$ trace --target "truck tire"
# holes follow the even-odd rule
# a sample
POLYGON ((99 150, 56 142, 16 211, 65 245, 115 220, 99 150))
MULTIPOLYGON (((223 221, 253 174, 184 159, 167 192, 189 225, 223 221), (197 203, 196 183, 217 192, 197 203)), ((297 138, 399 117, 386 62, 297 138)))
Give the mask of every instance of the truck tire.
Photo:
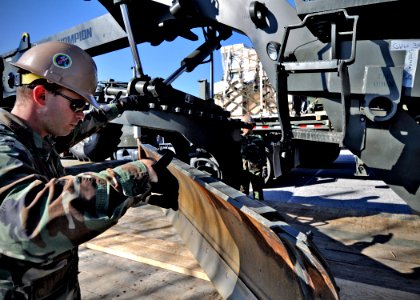
POLYGON ((341 149, 339 145, 334 143, 330 143, 307 141, 298 141, 295 146, 295 150, 298 157, 298 163, 297 167, 312 168, 321 168, 329 165, 333 163, 338 157, 341 149))
POLYGON ((265 185, 269 185, 272 181, 274 176, 273 167, 273 163, 270 157, 269 153, 269 149, 267 147, 266 149, 266 175, 264 179, 264 181, 265 185))
POLYGON ((267 175, 265 178, 265 185, 268 186, 276 180, 286 174, 289 173, 293 166, 293 160, 292 155, 283 151, 273 153, 273 149, 268 147, 266 149, 266 159, 267 175), (273 159, 275 155, 276 159, 273 159))
POLYGON ((197 157, 199 158, 195 158, 191 159, 190 165, 197 169, 201 171, 204 171, 208 173, 214 178, 221 180, 223 179, 221 171, 218 164, 215 160, 215 159, 203 157, 197 157))
POLYGON ((81 161, 85 161, 98 162, 106 160, 108 158, 113 158, 114 154, 117 150, 122 134, 122 125, 118 124, 110 123, 106 125, 106 127, 75 145, 70 149, 70 151, 74 157, 81 161))

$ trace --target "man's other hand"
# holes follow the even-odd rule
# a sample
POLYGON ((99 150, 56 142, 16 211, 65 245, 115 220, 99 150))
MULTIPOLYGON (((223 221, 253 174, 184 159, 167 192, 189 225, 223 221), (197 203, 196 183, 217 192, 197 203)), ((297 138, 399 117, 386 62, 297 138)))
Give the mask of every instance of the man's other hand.
POLYGON ((148 98, 144 96, 134 95, 128 95, 130 96, 119 98, 121 99, 116 100, 120 113, 122 113, 127 110, 136 111, 144 111, 149 110, 149 103, 148 98))

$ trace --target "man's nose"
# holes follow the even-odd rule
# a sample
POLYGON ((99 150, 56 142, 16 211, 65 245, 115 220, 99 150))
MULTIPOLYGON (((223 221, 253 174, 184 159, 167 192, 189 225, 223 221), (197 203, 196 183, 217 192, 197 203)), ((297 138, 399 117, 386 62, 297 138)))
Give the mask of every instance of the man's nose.
POLYGON ((85 115, 83 111, 80 111, 76 113, 76 116, 79 121, 82 121, 84 119, 85 115))

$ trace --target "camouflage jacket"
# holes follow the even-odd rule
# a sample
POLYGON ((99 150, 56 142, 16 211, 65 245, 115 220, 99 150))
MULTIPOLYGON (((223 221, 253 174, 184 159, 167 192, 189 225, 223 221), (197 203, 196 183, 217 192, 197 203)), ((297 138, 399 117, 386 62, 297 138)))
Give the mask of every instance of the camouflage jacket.
MULTIPOLYGON (((148 193, 151 189, 145 165, 139 161, 132 162, 96 173, 86 172, 74 176, 66 175, 60 160, 59 153, 99 129, 118 115, 117 108, 113 103, 105 108, 90 112, 69 136, 56 139, 50 138, 42 138, 17 117, 0 108, 0 255, 35 263, 44 263, 74 248, 98 235, 116 223, 129 207, 142 195, 148 193)), ((0 275, 3 268, 0 264, 0 275)))
POLYGON ((244 163, 249 163, 253 167, 259 168, 263 167, 266 161, 265 148, 265 143, 263 139, 260 135, 254 134, 246 135, 241 136, 241 153, 244 163))

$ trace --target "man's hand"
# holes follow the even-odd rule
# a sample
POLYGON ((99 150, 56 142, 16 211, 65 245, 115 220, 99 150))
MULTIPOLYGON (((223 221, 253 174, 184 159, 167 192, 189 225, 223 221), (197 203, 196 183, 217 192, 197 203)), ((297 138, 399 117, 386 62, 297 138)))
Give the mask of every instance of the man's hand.
POLYGON ((149 197, 148 202, 150 204, 159 206, 165 208, 171 208, 174 210, 178 210, 178 206, 179 184, 176 178, 167 168, 172 159, 174 154, 169 150, 152 166, 157 175, 158 179, 156 183, 152 182, 152 193, 149 197))
POLYGON ((158 176, 153 166, 153 165, 157 162, 151 159, 141 159, 141 160, 145 165, 147 168, 148 173, 149 175, 149 179, 151 183, 157 183, 158 181, 158 176))
POLYGON ((151 186, 152 184, 151 194, 146 197, 143 204, 149 204, 159 206, 165 208, 170 208, 174 210, 178 210, 178 202, 179 186, 178 181, 174 175, 167 169, 167 165, 171 162, 173 156, 173 152, 169 151, 158 160, 159 161, 154 162, 151 160, 145 159, 141 160, 146 164, 150 178, 151 186))
POLYGON ((129 96, 121 98, 115 101, 117 104, 120 113, 122 113, 127 110, 138 111, 144 111, 149 110, 149 103, 148 98, 144 96, 134 95, 129 95, 129 96))

